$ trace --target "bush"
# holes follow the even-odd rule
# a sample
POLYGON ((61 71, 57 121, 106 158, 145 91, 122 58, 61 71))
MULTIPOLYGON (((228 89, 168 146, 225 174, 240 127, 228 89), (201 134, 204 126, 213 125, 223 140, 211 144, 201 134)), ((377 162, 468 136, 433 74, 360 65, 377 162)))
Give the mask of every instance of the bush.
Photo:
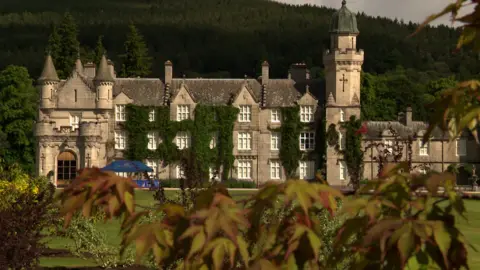
MULTIPOLYGON (((257 188, 255 182, 242 180, 230 179, 229 180, 221 182, 224 185, 228 188, 253 188, 251 189, 257 188)), ((165 180, 160 180, 160 185, 164 188, 181 188, 181 180, 179 179, 167 179, 165 180)))
POLYGON ((20 170, 17 166, 6 168, 0 168, 0 265, 0 269, 31 269, 38 265, 40 254, 45 245, 41 243, 42 236, 42 230, 55 222, 53 207, 53 199, 55 191, 55 187, 49 183, 45 178, 32 178, 20 170))

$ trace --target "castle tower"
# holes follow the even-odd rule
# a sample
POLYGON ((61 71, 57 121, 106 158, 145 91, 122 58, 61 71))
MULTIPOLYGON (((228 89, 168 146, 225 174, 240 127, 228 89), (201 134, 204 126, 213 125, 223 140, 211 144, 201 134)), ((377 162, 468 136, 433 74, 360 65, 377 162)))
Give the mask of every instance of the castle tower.
MULTIPOLYGON (((330 39, 331 37, 330 50, 326 50, 323 60, 325 68, 326 84, 326 116, 327 129, 333 123, 339 132, 340 122, 347 121, 353 115, 360 119, 360 94, 361 70, 364 59, 364 54, 362 50, 357 51, 357 37, 359 33, 355 15, 347 8, 345 0, 343 0, 341 8, 332 16, 330 28, 330 39)), ((349 182, 345 163, 342 161, 343 157, 336 152, 333 146, 327 146, 327 179, 330 184, 334 186, 345 186, 349 182)), ((341 134, 339 138, 345 138, 341 134)))
POLYGON ((40 105, 40 109, 51 109, 55 108, 55 97, 54 97, 57 84, 60 81, 53 63, 52 56, 48 53, 45 59, 43 70, 40 76, 37 81, 37 86, 39 89, 41 98, 40 105))
POLYGON ((105 56, 104 54, 102 57, 94 79, 96 90, 96 108, 104 110, 113 109, 113 90, 114 78, 113 78, 105 56))

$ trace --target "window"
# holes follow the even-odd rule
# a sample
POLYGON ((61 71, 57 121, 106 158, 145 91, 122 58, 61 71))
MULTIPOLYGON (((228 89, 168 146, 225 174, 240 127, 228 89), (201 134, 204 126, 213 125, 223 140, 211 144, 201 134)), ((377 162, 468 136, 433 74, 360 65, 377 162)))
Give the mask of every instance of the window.
POLYGON ((276 132, 272 132, 271 135, 271 150, 279 150, 280 146, 280 133, 276 132))
POLYGON ((74 92, 74 101, 77 102, 77 89, 75 89, 74 92))
POLYGON ((299 167, 300 169, 300 179, 312 179, 315 177, 314 168, 314 162, 312 161, 300 161, 299 167))
POLYGON ((281 169, 280 162, 278 161, 270 161, 270 178, 273 179, 280 179, 281 177, 281 169))
POLYGON ((184 166, 178 165, 176 167, 176 178, 179 179, 185 178, 185 171, 183 167, 184 166))
POLYGON ((245 132, 241 132, 239 133, 238 134, 238 150, 251 150, 251 137, 250 133, 245 132))
POLYGON ((74 130, 75 130, 79 128, 80 118, 80 116, 76 115, 71 115, 70 118, 70 125, 73 131, 74 130))
POLYGON ((122 177, 127 178, 128 177, 128 173, 124 172, 115 172, 116 175, 122 177))
POLYGON ((242 105, 238 108, 240 109, 239 116, 239 122, 251 122, 251 106, 246 105, 242 105))
POLYGON ((217 146, 218 136, 218 132, 214 132, 216 133, 213 133, 211 138, 210 145, 210 149, 212 149, 216 147, 217 146))
POLYGON ((218 181, 219 179, 219 173, 217 169, 215 169, 212 165, 209 169, 209 181, 213 180, 218 181))
POLYGON ((418 172, 421 174, 427 174, 427 168, 423 167, 422 167, 418 169, 418 172))
POLYGON ((300 118, 301 122, 313 122, 314 118, 313 115, 313 110, 314 106, 301 106, 300 109, 300 118))
POLYGON ((315 133, 313 132, 302 132, 300 135, 300 150, 313 150, 315 147, 315 133))
POLYGON ((126 112, 125 105, 115 105, 115 112, 116 118, 115 118, 117 122, 127 121, 126 120, 126 112))
POLYGON ((178 105, 177 108, 177 121, 181 121, 184 120, 189 119, 189 105, 178 105))
POLYGON ((429 144, 428 142, 424 143, 423 144, 422 140, 419 140, 419 155, 422 156, 428 156, 429 152, 428 149, 429 151, 429 144))
POLYGON ((147 134, 148 142, 148 146, 147 146, 149 150, 153 150, 157 149, 158 141, 158 134, 155 132, 150 132, 147 134))
POLYGON ((180 149, 184 149, 189 148, 190 144, 190 137, 188 133, 186 132, 178 132, 177 135, 176 140, 176 144, 179 150, 180 149))
POLYGON ((340 163, 339 161, 339 171, 340 169, 339 176, 340 180, 346 180, 347 176, 347 167, 345 162, 341 161, 340 163))
POLYGON ((465 156, 467 153, 467 146, 466 139, 462 138, 461 138, 457 140, 456 141, 456 150, 457 156, 465 156))
POLYGON ((238 179, 251 179, 251 172, 252 162, 250 161, 239 161, 238 164, 238 179))
POLYGON ((278 109, 272 109, 271 112, 271 122, 275 123, 279 123, 280 121, 280 110, 278 109))
POLYGON ((149 120, 150 122, 154 122, 155 120, 155 109, 152 109, 149 113, 149 120))
POLYGON ((345 146, 345 138, 344 138, 342 133, 340 132, 338 132, 338 138, 339 150, 343 150, 345 146))
POLYGON ((388 149, 388 153, 390 154, 393 154, 393 141, 391 140, 384 140, 384 147, 387 151, 388 149))
POLYGON ((156 160, 146 160, 146 165, 154 170, 152 171, 154 172, 149 172, 148 175, 153 178, 157 178, 158 164, 156 160))
POLYGON ((345 113, 343 109, 340 109, 340 122, 345 122, 345 113))
POLYGON ((115 131, 115 149, 121 150, 125 149, 126 145, 126 136, 125 131, 115 131))

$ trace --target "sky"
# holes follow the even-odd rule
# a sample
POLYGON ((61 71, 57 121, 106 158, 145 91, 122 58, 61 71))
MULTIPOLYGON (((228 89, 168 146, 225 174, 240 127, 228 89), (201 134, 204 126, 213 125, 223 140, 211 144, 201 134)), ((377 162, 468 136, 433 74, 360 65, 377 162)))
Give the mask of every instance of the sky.
MULTIPOLYGON (((371 16, 378 16, 392 18, 402 19, 406 22, 410 21, 418 23, 424 21, 428 16, 439 12, 450 3, 455 0, 347 0, 347 7, 353 12, 362 11, 371 16)), ((297 4, 301 5, 306 4, 325 6, 332 8, 341 8, 341 0, 274 0, 279 2, 291 4, 297 4)), ((442 17, 431 23, 434 25, 442 24, 451 25, 450 18, 447 14, 446 16, 442 17)), ((473 10, 473 6, 464 8, 467 12, 473 10)), ((460 12, 461 14, 466 12, 460 12)))

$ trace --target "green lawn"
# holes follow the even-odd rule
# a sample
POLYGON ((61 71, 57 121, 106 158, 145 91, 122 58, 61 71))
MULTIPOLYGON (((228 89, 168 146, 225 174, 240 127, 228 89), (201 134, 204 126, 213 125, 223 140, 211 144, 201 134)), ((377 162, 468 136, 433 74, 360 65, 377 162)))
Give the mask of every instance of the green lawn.
MULTIPOLYGON (((465 234, 468 241, 480 251, 480 201, 469 200, 465 200, 468 222, 460 218, 458 220, 461 231, 465 234)), ((69 267, 94 266, 93 261, 86 261, 78 258, 70 257, 42 257, 40 261, 41 266, 46 267, 53 267, 60 266, 69 267)), ((111 221, 104 224, 102 223, 98 225, 98 229, 104 232, 107 236, 109 244, 113 245, 117 245, 120 243, 119 230, 119 221, 111 221)), ((152 192, 140 190, 135 193, 138 204, 144 206, 154 206, 155 202, 152 196, 152 192)), ((49 247, 53 249, 65 249, 68 239, 54 238, 52 239, 47 239, 49 247)), ((471 249, 469 255, 470 266, 473 270, 477 269, 480 270, 480 253, 478 254, 471 249)), ((252 193, 252 191, 233 191, 235 192, 230 192, 233 197, 238 200, 248 198, 252 193)), ((173 195, 175 191, 166 191, 166 195, 169 196, 173 195)))

